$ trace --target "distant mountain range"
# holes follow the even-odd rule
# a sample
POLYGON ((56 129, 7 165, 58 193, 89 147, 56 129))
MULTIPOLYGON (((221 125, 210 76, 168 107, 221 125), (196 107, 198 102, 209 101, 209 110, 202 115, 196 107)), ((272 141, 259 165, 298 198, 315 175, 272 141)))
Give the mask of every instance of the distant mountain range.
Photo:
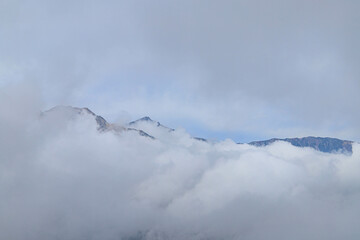
MULTIPOLYGON (((130 122, 125 126, 109 123, 101 116, 97 115, 87 108, 80 108, 68 106, 57 106, 42 113, 41 116, 47 116, 55 114, 59 114, 59 112, 66 113, 70 118, 74 118, 77 115, 81 115, 88 114, 94 118, 98 126, 97 130, 102 132, 107 131, 112 131, 119 134, 123 131, 135 131, 141 136, 147 137, 152 139, 156 138, 140 127, 144 127, 143 123, 151 125, 168 132, 172 132, 176 130, 163 125, 159 122, 153 120, 147 116, 130 122)), ((294 138, 274 138, 267 140, 251 142, 247 144, 259 147, 264 147, 278 141, 282 141, 287 142, 297 147, 309 147, 322 152, 329 153, 333 152, 348 153, 352 153, 352 147, 353 141, 337 139, 338 138, 322 137, 318 137, 308 136, 310 137, 294 138)), ((200 141, 207 142, 207 139, 198 137, 194 137, 192 138, 200 141)))
POLYGON ((319 151, 324 152, 330 153, 331 152, 347 152, 352 153, 352 141, 345 140, 341 140, 336 138, 324 137, 318 137, 308 136, 310 137, 296 138, 284 138, 286 139, 273 138, 268 140, 260 141, 256 141, 248 143, 248 144, 260 147, 269 145, 277 141, 283 141, 291 143, 293 146, 300 147, 310 147, 319 151))

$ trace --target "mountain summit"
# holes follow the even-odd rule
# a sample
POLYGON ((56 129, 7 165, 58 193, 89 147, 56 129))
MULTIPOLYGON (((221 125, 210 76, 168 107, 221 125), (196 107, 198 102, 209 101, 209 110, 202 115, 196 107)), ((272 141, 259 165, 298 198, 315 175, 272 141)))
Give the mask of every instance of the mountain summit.
POLYGON ((154 125, 161 128, 165 129, 169 131, 174 131, 174 129, 168 127, 161 124, 160 122, 152 120, 149 116, 144 116, 146 117, 143 117, 137 120, 133 121, 128 124, 130 126, 141 125, 142 123, 146 123, 154 125))
POLYGON ((110 127, 110 124, 102 117, 98 115, 97 115, 88 108, 87 107, 81 108, 69 106, 56 106, 46 111, 41 114, 42 116, 51 117, 51 116, 55 117, 59 117, 60 115, 64 116, 69 119, 73 119, 78 116, 81 115, 88 115, 93 116, 98 126, 98 130, 103 131, 104 131, 110 127))

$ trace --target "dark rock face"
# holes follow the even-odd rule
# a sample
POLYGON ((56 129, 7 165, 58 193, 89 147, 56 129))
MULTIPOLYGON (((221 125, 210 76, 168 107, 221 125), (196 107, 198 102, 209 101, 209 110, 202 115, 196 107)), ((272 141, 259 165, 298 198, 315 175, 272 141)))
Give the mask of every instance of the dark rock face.
POLYGON ((128 128, 125 130, 130 131, 134 131, 139 132, 137 133, 141 136, 147 137, 153 139, 154 139, 156 138, 152 136, 142 130, 140 130, 133 128, 128 128))
POLYGON ((109 124, 104 118, 100 116, 96 116, 96 118, 95 119, 99 127, 98 126, 98 130, 104 131, 108 128, 109 124))
POLYGON ((149 117, 147 116, 144 117, 134 121, 130 122, 129 125, 133 125, 137 123, 138 122, 143 121, 156 122, 154 121, 149 117))
POLYGON ((193 139, 204 142, 207 142, 207 139, 198 137, 193 137, 193 139))
POLYGON ((342 140, 334 138, 324 137, 326 138, 320 137, 306 137, 302 138, 287 138, 283 139, 275 138, 267 140, 250 142, 249 144, 251 145, 258 146, 266 146, 275 142, 276 141, 285 141, 290 143, 294 146, 301 147, 310 147, 319 151, 328 153, 335 152, 343 152, 352 153, 352 141, 342 140))

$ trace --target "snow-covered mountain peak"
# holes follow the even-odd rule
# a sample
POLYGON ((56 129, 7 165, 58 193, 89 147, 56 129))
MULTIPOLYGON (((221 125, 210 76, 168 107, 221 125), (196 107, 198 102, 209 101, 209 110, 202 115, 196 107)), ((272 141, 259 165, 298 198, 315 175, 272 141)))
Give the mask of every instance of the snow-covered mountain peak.
POLYGON ((96 122, 98 126, 98 130, 104 131, 108 128, 110 124, 102 117, 97 115, 88 108, 86 107, 83 108, 68 106, 59 105, 54 107, 49 110, 46 111, 41 114, 42 117, 54 119, 64 119, 71 120, 81 116, 93 118, 96 122))
POLYGON ((147 125, 159 127, 166 130, 167 131, 172 132, 170 131, 174 131, 174 129, 168 127, 161 124, 160 122, 152 120, 148 115, 137 120, 130 122, 128 125, 132 127, 134 126, 137 127, 142 127, 147 125))

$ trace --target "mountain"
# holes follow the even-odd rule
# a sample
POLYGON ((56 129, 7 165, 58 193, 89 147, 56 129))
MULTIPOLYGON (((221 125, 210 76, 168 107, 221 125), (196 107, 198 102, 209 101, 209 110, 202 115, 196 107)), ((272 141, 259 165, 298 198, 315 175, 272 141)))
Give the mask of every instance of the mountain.
POLYGON ((42 118, 49 118, 53 121, 57 119, 65 119, 70 120, 75 119, 78 117, 86 117, 93 118, 96 122, 97 126, 97 130, 101 132, 111 131, 115 133, 120 134, 124 131, 132 131, 136 132, 141 136, 147 137, 152 139, 156 139, 154 137, 143 131, 144 130, 129 127, 125 127, 120 125, 109 123, 101 116, 97 115, 88 108, 81 108, 69 106, 57 106, 40 114, 42 118))
POLYGON ((336 138, 322 137, 318 137, 308 136, 310 137, 296 138, 283 138, 285 139, 273 138, 268 140, 260 141, 256 141, 248 143, 248 144, 260 147, 269 145, 277 141, 283 141, 291 143, 293 146, 300 147, 310 147, 316 150, 323 152, 329 153, 333 152, 337 152, 352 153, 352 141, 345 140, 341 140, 336 138))
POLYGON ((90 109, 86 108, 82 108, 67 106, 56 106, 52 108, 42 113, 41 112, 41 117, 46 118, 50 118, 54 119, 63 118, 70 120, 70 119, 74 119, 79 116, 87 116, 85 115, 92 117, 96 122, 98 126, 98 130, 103 131, 105 131, 110 125, 104 118, 92 112, 90 109))
MULTIPOLYGON (((151 139, 155 139, 159 137, 169 136, 170 133, 176 130, 163 125, 159 122, 153 120, 147 116, 131 122, 124 126, 107 122, 103 117, 97 115, 88 108, 80 108, 68 106, 57 106, 40 114, 44 118, 50 118, 50 120, 55 122, 59 119, 74 119, 80 116, 93 118, 96 122, 98 131, 102 132, 111 131, 117 134, 120 134, 125 131, 130 131, 137 132, 140 136, 147 137, 151 139)), ((310 137, 296 138, 273 138, 268 140, 258 141, 254 141, 247 144, 259 147, 261 147, 269 145, 277 141, 283 141, 288 142, 294 146, 299 147, 310 147, 319 151, 329 153, 333 152, 352 153, 352 141, 337 139, 338 138, 322 137, 318 137, 308 136, 310 137)), ((208 142, 207 138, 193 137, 193 139, 204 142, 208 142)), ((58 121, 57 124, 61 124, 58 121)))
POLYGON ((131 122, 127 125, 132 126, 134 126, 139 125, 143 123, 145 123, 157 126, 157 127, 165 129, 169 131, 169 132, 174 131, 174 129, 167 127, 161 124, 160 122, 152 120, 150 117, 146 116, 144 117, 139 119, 131 122))
MULTIPOLYGON (((133 121, 128 124, 131 127, 135 127, 139 129, 145 129, 146 132, 150 132, 151 134, 158 135, 160 131, 166 134, 174 131, 176 130, 163 125, 160 122, 152 120, 150 117, 146 116, 134 121, 133 121), (154 126, 156 130, 159 130, 154 132, 154 126)), ((192 137, 193 139, 204 142, 208 142, 208 140, 204 138, 198 137, 192 137)))

